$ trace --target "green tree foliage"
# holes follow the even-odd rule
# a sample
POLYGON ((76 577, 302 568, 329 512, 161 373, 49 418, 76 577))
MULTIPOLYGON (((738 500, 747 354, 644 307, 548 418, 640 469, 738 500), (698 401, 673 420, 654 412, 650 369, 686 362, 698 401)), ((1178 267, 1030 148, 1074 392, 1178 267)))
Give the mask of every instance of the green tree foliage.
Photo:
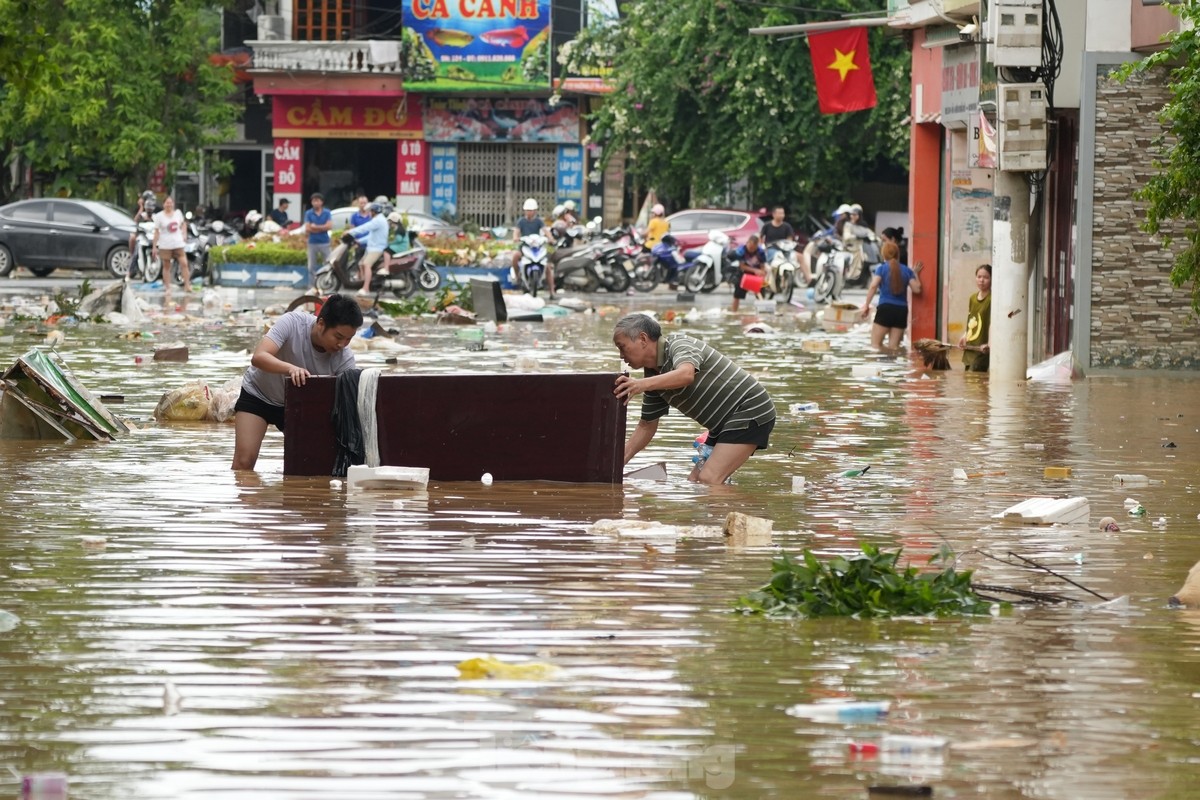
POLYGON ((235 87, 231 67, 211 65, 208 58, 219 50, 220 15, 213 3, 200 0, 0 0, 0 105, 0 154, 7 165, 17 159, 54 183, 53 188, 115 199, 144 187, 158 163, 166 163, 168 175, 197 165, 203 147, 230 139, 240 108, 229 99, 235 87))
POLYGON ((1165 133, 1156 143, 1160 157, 1154 159, 1153 164, 1158 171, 1135 196, 1147 202, 1147 218, 1142 228, 1153 234, 1160 234, 1168 245, 1177 234, 1187 243, 1177 254, 1171 277, 1173 284, 1178 287, 1191 282, 1192 308, 1200 314, 1200 34, 1196 31, 1200 21, 1200 3, 1178 3, 1168 7, 1183 20, 1182 30, 1169 34, 1166 48, 1117 71, 1122 79, 1163 70, 1168 72, 1171 98, 1158 114, 1165 133))
POLYGON ((718 196, 737 181, 748 178, 755 203, 785 202, 792 210, 824 213, 845 199, 848 185, 906 165, 910 132, 903 121, 909 112, 911 58, 902 36, 879 28, 869 29, 872 65, 879 103, 873 110, 824 116, 818 110, 810 52, 804 39, 748 35, 748 28, 836 20, 842 12, 879 12, 880 3, 861 0, 830 0, 823 11, 720 0, 678 0, 672 3, 638 1, 625 4, 619 25, 586 30, 559 57, 569 71, 582 74, 609 66, 616 90, 604 99, 594 117, 593 141, 604 145, 606 155, 624 150, 630 157, 630 170, 661 193, 677 199, 718 196))

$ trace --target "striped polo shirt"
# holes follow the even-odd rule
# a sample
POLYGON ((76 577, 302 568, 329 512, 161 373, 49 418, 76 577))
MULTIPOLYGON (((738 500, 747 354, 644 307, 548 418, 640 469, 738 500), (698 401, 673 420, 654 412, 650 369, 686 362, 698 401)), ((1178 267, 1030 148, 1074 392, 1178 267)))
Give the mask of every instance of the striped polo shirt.
POLYGON ((693 384, 683 388, 643 393, 641 420, 652 421, 664 416, 671 406, 713 432, 746 429, 752 424, 764 424, 776 418, 775 406, 765 389, 751 376, 728 358, 702 342, 682 334, 672 334, 658 339, 657 367, 645 370, 646 377, 670 372, 682 364, 691 362, 697 370, 693 384))

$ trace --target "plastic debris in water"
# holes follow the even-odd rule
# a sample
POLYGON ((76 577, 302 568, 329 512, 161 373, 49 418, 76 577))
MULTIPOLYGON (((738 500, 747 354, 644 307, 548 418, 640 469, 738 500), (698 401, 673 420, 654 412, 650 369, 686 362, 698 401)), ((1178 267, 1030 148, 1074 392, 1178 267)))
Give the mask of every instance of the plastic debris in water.
POLYGON ((554 680, 560 676, 562 670, 555 665, 538 662, 528 662, 515 664, 504 662, 489 655, 466 660, 458 664, 459 678, 465 680, 491 679, 539 681, 554 680))
POLYGON ((867 473, 871 467, 869 465, 861 469, 852 469, 844 471, 841 475, 843 477, 858 477, 867 473))
POLYGON ((21 800, 67 800, 68 794, 68 776, 64 773, 40 773, 23 776, 21 782, 21 800))
POLYGON ((788 715, 799 717, 821 722, 847 722, 876 720, 886 716, 890 707, 890 701, 879 702, 836 702, 794 705, 785 710, 788 715))
POLYGON ((1076 553, 1073 558, 1076 564, 1082 565, 1084 561, 1084 557, 1083 553, 1076 553))
POLYGON ((6 611, 0 610, 0 633, 11 631, 21 622, 20 618, 14 614, 6 611))
POLYGON ((1164 529, 1167 525, 1167 520, 1165 517, 1161 517, 1156 520, 1152 522, 1152 526, 1157 529, 1164 529))
POLYGON ((1099 527, 1100 530, 1106 532, 1119 532, 1120 530, 1115 519, 1111 517, 1105 517, 1100 520, 1099 527))
POLYGON ((334 479, 330 481, 330 488, 336 490, 343 488, 343 482, 340 480, 334 479))
POLYGON ((1146 515, 1146 511, 1144 507, 1139 503, 1129 509, 1129 516, 1135 516, 1140 517, 1146 515))
POLYGON ((1045 445, 1041 443, 1025 443, 1023 446, 1024 449, 1029 450, 1045 450, 1045 445))
POLYGON ((493 484, 494 478, 490 472, 485 472, 481 477, 481 483, 484 485, 489 486, 493 484))

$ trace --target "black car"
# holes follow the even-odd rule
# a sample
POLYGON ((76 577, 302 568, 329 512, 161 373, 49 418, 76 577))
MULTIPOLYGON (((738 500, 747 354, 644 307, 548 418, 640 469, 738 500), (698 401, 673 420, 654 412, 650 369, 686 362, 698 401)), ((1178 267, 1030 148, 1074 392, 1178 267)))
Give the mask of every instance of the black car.
POLYGON ((116 206, 99 201, 58 198, 41 198, 20 201, 0 207, 0 276, 7 276, 18 266, 24 266, 41 278, 61 267, 82 269, 105 268, 115 277, 125 277, 130 265, 129 237, 137 229, 133 218, 116 206))

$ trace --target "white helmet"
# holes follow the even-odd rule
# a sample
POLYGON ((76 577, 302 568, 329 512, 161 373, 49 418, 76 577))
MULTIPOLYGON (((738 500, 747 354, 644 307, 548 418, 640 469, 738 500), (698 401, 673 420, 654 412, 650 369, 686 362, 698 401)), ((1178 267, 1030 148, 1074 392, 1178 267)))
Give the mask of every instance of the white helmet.
POLYGON ((849 206, 849 213, 861 215, 863 210, 862 206, 856 203, 849 206))
POLYGON ((663 216, 665 213, 665 208, 661 203, 657 203, 652 206, 651 213, 656 216, 663 216))
POLYGON ((262 220, 263 218, 261 214, 256 210, 250 210, 246 215, 244 219, 246 224, 252 225, 262 220))
POLYGON ((572 211, 572 212, 576 210, 576 203, 572 200, 568 200, 563 204, 566 211, 572 211))
POLYGON ((556 218, 562 216, 566 209, 565 209, 564 205, 561 204, 554 207, 552 211, 552 216, 556 218))
POLYGON ((851 212, 851 206, 847 204, 841 204, 835 211, 835 216, 840 216, 848 214, 851 212))
POLYGON ((538 210, 538 204, 535 198, 529 198, 524 201, 523 208, 524 211, 534 211, 538 210))

